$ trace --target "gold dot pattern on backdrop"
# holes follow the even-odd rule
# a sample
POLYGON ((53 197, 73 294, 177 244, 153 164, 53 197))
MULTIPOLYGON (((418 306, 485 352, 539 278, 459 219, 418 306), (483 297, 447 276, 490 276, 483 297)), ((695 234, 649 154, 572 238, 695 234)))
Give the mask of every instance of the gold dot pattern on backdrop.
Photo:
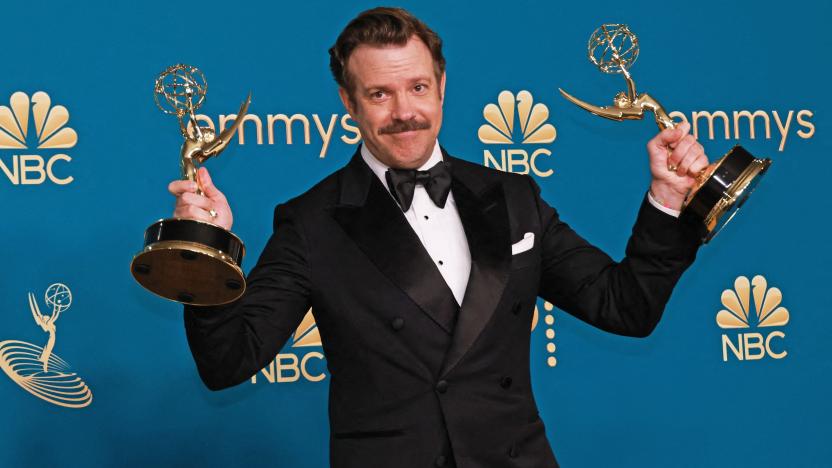
POLYGON ((548 356, 546 362, 549 367, 555 367, 557 364, 557 359, 554 355, 557 347, 553 341, 555 337, 555 330, 552 328, 555 322, 555 318, 553 313, 554 309, 554 305, 544 300, 544 309, 547 313, 544 318, 544 321, 547 326, 545 333, 547 340, 546 349, 548 356))

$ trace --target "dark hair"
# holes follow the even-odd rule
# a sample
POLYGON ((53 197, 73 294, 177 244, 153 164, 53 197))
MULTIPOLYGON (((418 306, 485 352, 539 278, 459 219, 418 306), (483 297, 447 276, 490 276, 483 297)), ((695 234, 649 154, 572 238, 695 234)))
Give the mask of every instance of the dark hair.
POLYGON ((352 85, 351 78, 347 70, 347 62, 352 52, 360 45, 373 45, 377 46, 390 45, 404 45, 415 35, 426 45, 432 55, 437 82, 445 70, 445 61, 442 51, 442 42, 439 36, 421 21, 403 8, 377 7, 361 13, 348 24, 338 37, 334 45, 329 49, 330 59, 330 68, 334 78, 338 84, 352 94, 352 85))

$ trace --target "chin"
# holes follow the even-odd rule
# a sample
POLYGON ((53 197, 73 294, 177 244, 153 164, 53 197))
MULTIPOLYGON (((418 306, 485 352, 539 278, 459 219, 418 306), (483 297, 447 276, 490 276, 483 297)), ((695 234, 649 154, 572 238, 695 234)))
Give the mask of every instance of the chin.
POLYGON ((415 169, 424 164, 430 156, 430 150, 426 154, 420 150, 419 152, 410 152, 397 154, 395 157, 396 162, 399 167, 415 169))
POLYGON ((395 158, 400 163, 405 164, 409 167, 415 168, 426 162, 431 155, 435 144, 435 140, 428 142, 420 142, 420 144, 408 145, 409 147, 399 148, 394 152, 395 158))
POLYGON ((373 146, 377 147, 381 154, 376 155, 381 160, 391 167, 404 168, 417 168, 423 164, 430 156, 435 144, 435 138, 428 137, 420 132, 413 132, 415 135, 408 135, 396 134, 395 136, 389 135, 390 138, 375 142, 373 146))

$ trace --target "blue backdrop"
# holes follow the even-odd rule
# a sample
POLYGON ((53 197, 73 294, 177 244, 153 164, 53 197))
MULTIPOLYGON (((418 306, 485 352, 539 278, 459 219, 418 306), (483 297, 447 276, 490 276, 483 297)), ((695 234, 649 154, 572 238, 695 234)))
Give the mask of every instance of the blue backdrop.
MULTIPOLYGON (((824 2, 529 2, 407 2, 401 2, 442 36, 449 69, 441 143, 454 155, 476 162, 502 165, 517 172, 532 170, 546 198, 578 232, 619 258, 649 180, 645 143, 657 131, 652 121, 616 123, 589 115, 559 97, 557 87, 597 104, 607 104, 624 85, 622 78, 600 74, 586 59, 586 39, 603 22, 626 22, 640 38, 641 55, 631 70, 639 87, 691 120, 698 114, 698 135, 714 160, 736 143, 775 162, 752 199, 730 226, 704 249, 678 286, 654 335, 641 341, 598 332, 541 301, 531 349, 535 393, 556 455, 564 466, 824 466, 832 455, 828 437, 832 360, 825 353, 832 324, 825 295, 829 260, 826 181, 830 180, 829 93, 829 6, 824 2), (558 137, 546 144, 486 144, 477 138, 485 107, 504 91, 526 91, 546 107, 558 137), (737 278, 759 276, 781 292, 789 323, 768 327, 759 324, 760 308, 751 303, 747 328, 722 329, 715 319, 737 278), (721 112, 710 135, 704 112, 721 112), (752 134, 745 111, 755 115, 752 134)), ((55 351, 92 393, 79 409, 39 399, 11 369, 0 376, 0 466, 326 466, 328 435, 326 408, 328 376, 311 328, 300 332, 256 380, 222 392, 208 392, 198 378, 184 335, 181 306, 153 297, 134 282, 127 268, 148 224, 173 212, 166 185, 178 175, 179 136, 174 118, 160 114, 152 100, 152 83, 162 69, 179 61, 201 67, 209 81, 208 98, 200 112, 216 124, 252 91, 251 114, 262 120, 261 144, 255 122, 246 122, 244 139, 207 165, 234 208, 234 232, 247 242, 246 272, 253 265, 271 231, 272 206, 298 194, 348 161, 356 139, 329 72, 327 50, 348 20, 373 3, 316 2, 101 4, 27 1, 3 4, 5 39, 0 87, 0 129, 18 128, 26 148, 0 148, 3 266, 0 270, 0 339, 44 346, 49 335, 34 321, 29 292, 45 316, 58 306, 46 294, 50 285, 63 284, 73 298, 56 323, 55 351), (23 116, 9 100, 19 90, 29 99, 40 90, 66 109, 78 142, 68 148, 44 148, 34 110, 26 117, 28 132, 21 132, 23 116), (271 140, 267 122, 275 115, 295 116, 289 145, 283 120, 273 120, 271 140)))

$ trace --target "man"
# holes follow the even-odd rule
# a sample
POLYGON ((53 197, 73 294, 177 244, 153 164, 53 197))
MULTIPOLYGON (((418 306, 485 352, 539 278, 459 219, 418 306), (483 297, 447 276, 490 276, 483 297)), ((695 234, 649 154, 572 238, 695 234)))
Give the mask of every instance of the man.
MULTIPOLYGON (((202 379, 214 390, 242 383, 274 358, 311 305, 318 325, 330 373, 330 459, 333 467, 557 467, 532 395, 529 373, 529 329, 536 297, 540 296, 594 326, 622 335, 647 336, 654 328, 678 278, 695 257, 701 233, 674 217, 695 175, 708 164, 701 147, 684 128, 662 132, 647 144, 653 178, 628 245, 626 258, 618 264, 574 233, 539 196, 539 189, 530 177, 499 172, 450 156, 438 143, 446 78, 439 36, 402 9, 378 8, 360 14, 343 31, 330 51, 332 69, 342 102, 359 125, 364 142, 349 163, 304 194, 275 208, 274 232, 250 275, 245 296, 229 306, 185 309, 187 336, 202 379)), ((194 182, 175 181, 168 188, 178 198, 174 216, 198 218, 230 229, 233 216, 226 200, 203 167, 199 174, 205 196, 196 196, 194 182)))

